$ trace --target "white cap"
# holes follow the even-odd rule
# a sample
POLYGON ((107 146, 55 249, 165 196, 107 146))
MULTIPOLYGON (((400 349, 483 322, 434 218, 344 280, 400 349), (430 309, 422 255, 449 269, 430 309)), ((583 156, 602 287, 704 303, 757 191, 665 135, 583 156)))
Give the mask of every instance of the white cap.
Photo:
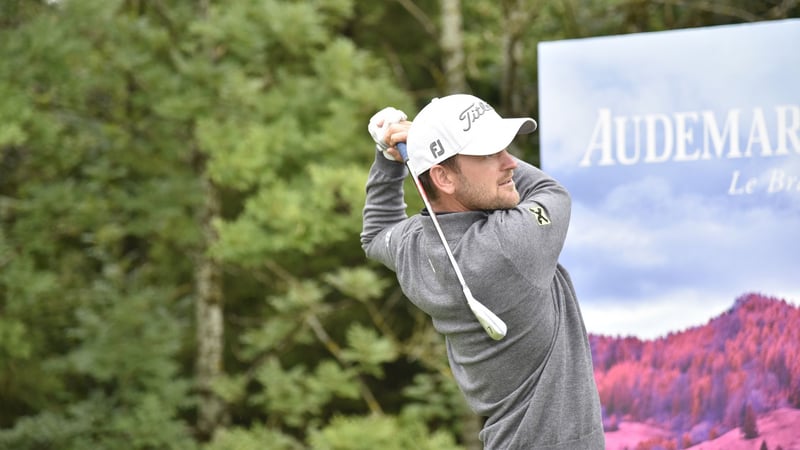
POLYGON ((518 134, 528 134, 536 130, 537 124, 533 118, 503 118, 486 102, 472 95, 456 94, 440 98, 434 98, 414 119, 408 133, 407 148, 410 166, 415 178, 433 166, 457 154, 479 156, 490 155, 506 149, 518 134))

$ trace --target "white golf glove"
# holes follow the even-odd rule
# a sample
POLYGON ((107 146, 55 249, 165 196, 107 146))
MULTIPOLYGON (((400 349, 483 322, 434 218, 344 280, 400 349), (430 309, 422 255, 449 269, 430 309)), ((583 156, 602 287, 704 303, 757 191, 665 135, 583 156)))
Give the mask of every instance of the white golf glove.
POLYGON ((399 122, 407 119, 407 115, 402 111, 392 107, 386 107, 372 116, 369 122, 368 129, 369 133, 375 142, 377 150, 381 151, 385 158, 394 161, 395 159, 385 151, 390 147, 384 140, 386 131, 386 127, 393 123, 399 122), (382 126, 377 126, 382 121, 382 126))

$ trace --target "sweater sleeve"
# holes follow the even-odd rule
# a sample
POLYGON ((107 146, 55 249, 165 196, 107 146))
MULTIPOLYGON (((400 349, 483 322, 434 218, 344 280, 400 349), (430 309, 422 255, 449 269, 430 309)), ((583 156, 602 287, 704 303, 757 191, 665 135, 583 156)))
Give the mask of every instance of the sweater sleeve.
POLYGON ((360 236, 362 247, 368 257, 381 262, 391 269, 395 271, 394 253, 390 248, 390 236, 392 228, 406 219, 406 204, 404 200, 403 182, 407 174, 405 165, 385 159, 380 153, 376 152, 376 157, 371 167, 366 185, 366 198, 362 216, 362 231, 360 236))
POLYGON ((571 201, 568 191, 554 179, 541 170, 519 159, 514 176, 514 180, 520 195, 520 202, 517 208, 505 211, 498 218, 504 223, 497 228, 499 234, 497 237, 502 248, 521 273, 527 273, 535 284, 541 287, 550 286, 568 230, 571 212, 571 201))
POLYGON ((517 161, 518 165, 514 177, 515 184, 520 195, 520 204, 523 205, 533 203, 537 203, 546 208, 550 213, 557 214, 562 214, 566 213, 566 222, 568 222, 571 203, 569 195, 565 188, 554 179, 541 170, 526 162, 518 159, 517 161))

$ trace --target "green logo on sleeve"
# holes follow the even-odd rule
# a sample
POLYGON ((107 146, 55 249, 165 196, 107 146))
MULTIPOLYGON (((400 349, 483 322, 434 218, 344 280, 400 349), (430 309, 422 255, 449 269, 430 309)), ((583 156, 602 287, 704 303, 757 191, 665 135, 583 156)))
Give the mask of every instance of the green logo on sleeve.
POLYGON ((547 216, 545 211, 540 205, 535 207, 530 207, 529 209, 536 217, 537 222, 541 226, 549 225, 551 222, 547 216))

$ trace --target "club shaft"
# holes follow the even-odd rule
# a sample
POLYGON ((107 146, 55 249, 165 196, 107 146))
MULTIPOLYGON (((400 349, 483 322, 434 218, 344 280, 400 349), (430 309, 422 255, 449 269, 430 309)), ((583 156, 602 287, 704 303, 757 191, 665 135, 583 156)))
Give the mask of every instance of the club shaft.
POLYGON ((442 230, 437 218, 436 214, 431 206, 424 188, 421 183, 418 177, 414 175, 414 171, 407 157, 406 147, 405 143, 399 143, 398 147, 408 169, 411 172, 415 185, 432 220, 439 237, 444 247, 451 264, 462 287, 465 291, 469 291, 469 289, 442 230))
POLYGON ((462 273, 442 230, 437 217, 430 203, 425 190, 415 172, 409 160, 405 143, 402 142, 397 144, 397 148, 402 158, 411 174, 418 192, 423 201, 424 205, 427 210, 448 257, 448 258, 461 286, 467 302, 470 309, 492 339, 498 340, 504 337, 507 329, 505 323, 490 310, 476 299, 475 299, 466 283, 462 273))

